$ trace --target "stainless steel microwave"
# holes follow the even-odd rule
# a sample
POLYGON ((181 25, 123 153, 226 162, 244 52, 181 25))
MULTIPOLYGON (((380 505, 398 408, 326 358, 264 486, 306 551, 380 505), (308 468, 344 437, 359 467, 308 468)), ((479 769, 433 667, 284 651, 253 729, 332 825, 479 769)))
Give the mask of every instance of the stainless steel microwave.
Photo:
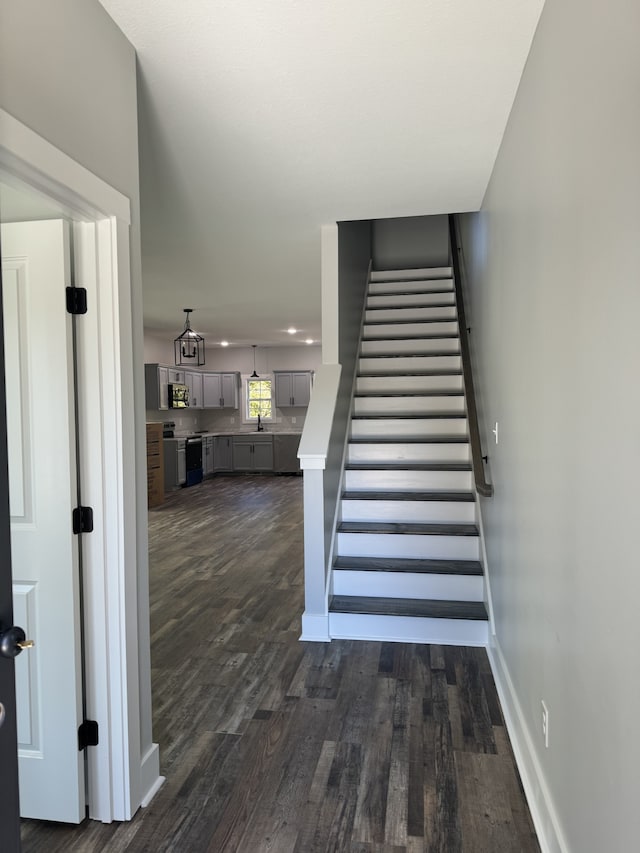
POLYGON ((170 383, 168 386, 168 404, 169 408, 187 408, 189 405, 189 390, 188 385, 176 383, 170 383))

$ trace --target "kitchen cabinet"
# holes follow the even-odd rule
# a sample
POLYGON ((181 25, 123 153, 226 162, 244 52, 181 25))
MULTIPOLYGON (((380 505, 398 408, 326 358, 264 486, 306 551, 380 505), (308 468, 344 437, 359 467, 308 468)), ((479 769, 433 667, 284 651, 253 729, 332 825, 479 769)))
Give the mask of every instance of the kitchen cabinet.
POLYGON ((213 460, 214 472, 233 471, 233 444, 231 436, 215 436, 213 444, 213 460))
POLYGON ((189 408, 202 409, 203 407, 203 374, 199 372, 185 372, 185 383, 189 389, 189 408))
POLYGON ((162 423, 146 423, 147 463, 148 507, 151 508, 162 504, 164 499, 164 465, 162 427, 162 423))
POLYGON ((273 469, 275 473, 300 473, 299 459, 297 457, 298 448, 301 436, 298 434, 283 434, 273 433, 273 469))
POLYGON ((204 436, 202 443, 203 467, 203 475, 208 476, 214 473, 214 436, 204 436))
POLYGON ((284 372, 274 371, 275 387, 275 399, 277 408, 294 407, 306 407, 309 405, 311 389, 311 371, 284 372))
POLYGON ((185 439, 163 439, 164 453, 164 470, 165 492, 186 484, 186 444, 185 439))
POLYGON ((202 395, 203 401, 203 408, 238 408, 238 397, 239 375, 236 371, 235 373, 202 373, 203 383, 202 395))
POLYGON ((233 440, 233 470, 249 472, 273 472, 273 445, 271 435, 249 434, 247 435, 234 435, 233 440))
POLYGON ((185 372, 183 371, 161 365, 157 363, 145 364, 145 398, 147 410, 166 410, 169 408, 168 403, 168 384, 178 383, 185 384, 185 372))

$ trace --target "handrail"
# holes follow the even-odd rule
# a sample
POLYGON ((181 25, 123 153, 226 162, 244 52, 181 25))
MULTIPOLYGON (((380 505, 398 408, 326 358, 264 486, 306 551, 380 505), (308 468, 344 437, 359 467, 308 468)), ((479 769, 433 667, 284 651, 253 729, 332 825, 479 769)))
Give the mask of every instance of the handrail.
POLYGON ((476 489, 481 496, 488 497, 493 496, 494 490, 492 485, 488 483, 485 476, 478 421, 477 409, 474 389, 467 329, 464 307, 462 284, 462 265, 460 261, 461 248, 459 244, 456 218, 454 214, 450 214, 448 218, 452 263, 457 306, 463 373, 469 425, 472 460, 476 489))

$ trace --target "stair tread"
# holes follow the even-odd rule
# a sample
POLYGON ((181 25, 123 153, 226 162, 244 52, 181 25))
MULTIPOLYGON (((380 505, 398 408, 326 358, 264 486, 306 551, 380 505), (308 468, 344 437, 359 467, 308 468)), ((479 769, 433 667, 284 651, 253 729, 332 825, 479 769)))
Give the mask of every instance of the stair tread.
MULTIPOLYGON (((395 359, 443 357, 460 357, 460 352, 444 350, 436 351, 423 353, 399 352, 375 354, 360 354, 359 358, 364 359, 395 359)), ((403 338, 402 340, 408 340, 403 338)))
POLYGON ((479 561, 471 560, 418 559, 412 558, 381 558, 338 556, 334 559, 333 568, 339 571, 345 570, 429 574, 483 575, 482 565, 479 561))
MULTIPOLYGON (((445 308, 450 309, 455 309, 456 307, 455 303, 427 303, 418 301, 414 303, 408 303, 396 305, 380 305, 366 306, 367 311, 407 310, 422 309, 422 308, 435 309, 441 309, 445 308)), ((370 294, 370 296, 378 296, 382 294, 370 294)))
MULTIPOLYGON (((389 325, 399 325, 410 324, 417 325, 422 324, 445 323, 456 323, 458 318, 421 318, 394 319, 390 320, 371 320, 367 319, 365 326, 389 325)), ((368 311, 373 310, 390 310, 388 309, 367 309, 368 311)))
MULTIPOLYGON (((414 340, 418 342, 422 341, 431 340, 459 339, 459 332, 453 332, 447 333, 439 332, 431 334, 423 334, 416 336, 414 332, 407 335, 391 335, 387 334, 377 335, 363 335, 360 343, 394 341, 401 341, 406 342, 414 340)), ((405 353, 400 352, 391 354, 395 356, 409 355, 418 355, 421 353, 405 353)), ((446 351, 441 354, 447 355, 457 355, 461 352, 460 351, 446 351)), ((434 352, 425 353, 425 355, 437 354, 434 352)))
POLYGON ((425 397, 464 396, 464 391, 460 389, 434 389, 427 391, 414 391, 404 390, 396 392, 374 391, 360 391, 355 393, 353 397, 360 398, 364 398, 371 397, 375 398, 402 397, 425 397))
POLYGON ((446 419, 459 419, 467 417, 466 413, 458 411, 442 412, 432 412, 427 411, 418 413, 403 413, 385 412, 374 414, 352 414, 351 420, 363 420, 400 419, 409 420, 426 418, 429 419, 435 418, 446 419))
POLYGON ((337 529, 341 533, 367 533, 413 535, 456 536, 479 536, 479 531, 477 525, 468 523, 429 523, 385 522, 339 522, 337 529))
POLYGON ((433 600, 355 596, 340 596, 332 596, 329 608, 330 612, 341 613, 402 616, 478 620, 486 621, 488 618, 484 602, 468 601, 433 600))
MULTIPOLYGON (((450 294, 454 293, 454 288, 453 285, 451 287, 420 291, 414 290, 391 290, 385 291, 379 290, 373 291, 369 290, 368 297, 393 296, 413 296, 417 297, 424 296, 431 296, 435 294, 450 294)), ((377 283, 386 283, 384 282, 374 282, 377 283)))
POLYGON ((465 435, 430 435, 408 436, 399 436, 388 435, 381 437, 352 437, 348 440, 350 444, 424 444, 465 444, 469 443, 469 438, 465 435))
POLYGON ((345 464, 345 470, 376 470, 428 471, 472 471, 472 464, 468 462, 396 462, 391 463, 373 462, 349 462, 345 464))
POLYGON ((413 501, 471 502, 476 501, 472 491, 441 490, 406 491, 396 490, 356 490, 351 489, 342 491, 342 500, 364 500, 413 501))

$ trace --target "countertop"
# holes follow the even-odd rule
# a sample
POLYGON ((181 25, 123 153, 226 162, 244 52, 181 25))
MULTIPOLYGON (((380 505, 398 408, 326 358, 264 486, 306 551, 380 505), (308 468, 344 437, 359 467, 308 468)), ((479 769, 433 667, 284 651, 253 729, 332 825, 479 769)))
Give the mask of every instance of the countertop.
POLYGON ((166 441, 185 439, 191 437, 201 437, 248 436, 252 435, 265 437, 266 436, 291 435, 301 436, 302 431, 284 430, 263 430, 259 432, 254 429, 252 430, 217 431, 199 432, 192 432, 176 435, 172 438, 165 438, 166 441))

